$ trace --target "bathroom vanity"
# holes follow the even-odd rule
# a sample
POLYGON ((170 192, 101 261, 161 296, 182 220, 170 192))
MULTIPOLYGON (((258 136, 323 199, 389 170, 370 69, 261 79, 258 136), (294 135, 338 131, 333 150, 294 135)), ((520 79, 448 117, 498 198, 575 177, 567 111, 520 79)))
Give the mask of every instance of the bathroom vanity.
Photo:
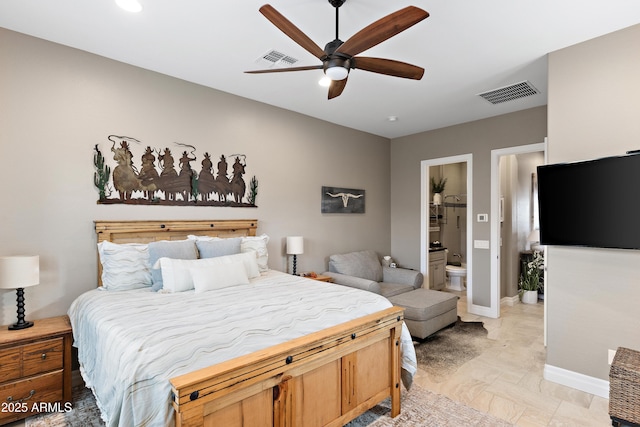
POLYGON ((445 272, 446 266, 446 248, 442 247, 437 248, 429 248, 429 273, 428 275, 429 289, 440 290, 444 288, 446 284, 446 276, 445 272))

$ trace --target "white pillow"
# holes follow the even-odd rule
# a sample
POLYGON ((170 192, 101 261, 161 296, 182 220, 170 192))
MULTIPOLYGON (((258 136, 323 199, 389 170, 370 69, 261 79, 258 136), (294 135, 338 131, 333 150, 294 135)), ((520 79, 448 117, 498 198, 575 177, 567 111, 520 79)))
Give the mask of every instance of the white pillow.
POLYGON ((194 289, 193 282, 189 270, 189 266, 200 260, 185 260, 160 257, 154 266, 155 269, 160 268, 163 283, 162 288, 165 292, 182 292, 194 289))
POLYGON ((191 267, 189 270, 194 283, 195 293, 205 292, 235 286, 249 284, 249 280, 242 260, 225 263, 220 263, 212 265, 191 267))
POLYGON ((98 248, 99 256, 102 267, 102 285, 104 289, 114 291, 128 290, 151 286, 152 282, 149 260, 148 245, 144 244, 117 244, 107 241, 103 241, 98 244, 98 248))
POLYGON ((232 255, 218 257, 213 259, 221 259, 220 262, 226 262, 226 260, 233 262, 240 260, 243 264, 245 268, 248 278, 252 279, 260 276, 260 271, 256 254, 254 251, 248 252, 232 255))
POLYGON ((237 262, 244 268, 244 274, 249 278, 259 277, 260 273, 255 256, 255 252, 248 252, 239 254, 210 258, 193 260, 173 259, 164 257, 159 259, 154 268, 161 268, 161 272, 163 281, 163 289, 169 292, 181 292, 194 289, 194 282, 190 270, 196 268, 201 268, 237 262))
POLYGON ((257 260, 260 272, 268 271, 268 257, 267 244, 270 238, 265 234, 264 234, 260 236, 246 236, 242 237, 241 248, 241 252, 248 252, 252 251, 257 253, 257 260))

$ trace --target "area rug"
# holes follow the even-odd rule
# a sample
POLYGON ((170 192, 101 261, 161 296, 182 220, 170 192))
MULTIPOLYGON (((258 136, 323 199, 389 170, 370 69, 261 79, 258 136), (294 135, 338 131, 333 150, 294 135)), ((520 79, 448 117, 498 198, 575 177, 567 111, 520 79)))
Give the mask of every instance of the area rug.
POLYGON ((82 387, 74 387, 73 392, 73 402, 72 409, 67 412, 60 412, 36 415, 25 420, 25 427, 64 427, 68 426, 79 427, 104 427, 104 423, 101 418, 92 393, 88 388, 82 387))
MULTIPOLYGON (((433 393, 414 384, 410 392, 403 391, 402 400, 402 412, 397 418, 390 418, 390 399, 386 400, 347 425, 349 427, 457 427, 466 426, 489 427, 507 427, 512 425, 504 421, 456 402, 444 396, 433 393)), ((85 388, 74 389, 74 399, 73 410, 65 413, 42 414, 29 418, 25 421, 25 427, 104 427, 102 422, 91 391, 85 388)))
POLYGON ((484 328, 482 322, 464 322, 458 317, 457 322, 452 326, 443 329, 424 340, 414 343, 419 367, 428 373, 431 379, 437 382, 441 382, 457 370, 462 365, 496 344, 496 342, 487 338, 488 331, 484 328))
POLYGON ((514 426, 505 421, 454 401, 445 396, 433 393, 414 384, 410 392, 403 392, 402 401, 402 413, 395 418, 390 418, 390 400, 388 399, 348 424, 344 427, 465 427, 469 426, 480 427, 509 427, 514 426))

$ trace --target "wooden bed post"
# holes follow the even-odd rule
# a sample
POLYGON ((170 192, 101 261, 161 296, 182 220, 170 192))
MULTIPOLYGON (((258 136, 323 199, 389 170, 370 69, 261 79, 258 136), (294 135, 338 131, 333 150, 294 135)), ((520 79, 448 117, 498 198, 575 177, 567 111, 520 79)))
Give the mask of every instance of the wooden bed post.
POLYGON ((401 326, 396 326, 391 332, 390 348, 391 360, 390 372, 392 372, 392 380, 391 401, 392 405, 391 410, 391 417, 394 418, 400 414, 401 410, 401 388, 400 384, 401 380, 401 350, 400 346, 401 338, 401 326))

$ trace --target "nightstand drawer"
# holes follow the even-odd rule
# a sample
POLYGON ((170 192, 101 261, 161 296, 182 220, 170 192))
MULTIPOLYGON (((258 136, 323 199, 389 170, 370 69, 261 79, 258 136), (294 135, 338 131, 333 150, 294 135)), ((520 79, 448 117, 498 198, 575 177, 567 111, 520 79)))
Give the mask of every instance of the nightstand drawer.
POLYGON ((63 368, 63 338, 58 338, 49 340, 23 346, 23 352, 22 356, 23 364, 23 376, 27 376, 63 368))
POLYGON ((6 384, 0 387, 0 403, 4 404, 13 403, 13 405, 7 405, 13 407, 14 412, 0 412, 0 424, 26 416, 33 415, 33 407, 34 403, 47 402, 51 403, 61 401, 63 397, 61 385, 63 378, 63 370, 57 371, 6 384))
POLYGON ((3 382, 19 378, 21 377, 21 348, 13 348, 11 349, 0 350, 0 382, 3 382))

